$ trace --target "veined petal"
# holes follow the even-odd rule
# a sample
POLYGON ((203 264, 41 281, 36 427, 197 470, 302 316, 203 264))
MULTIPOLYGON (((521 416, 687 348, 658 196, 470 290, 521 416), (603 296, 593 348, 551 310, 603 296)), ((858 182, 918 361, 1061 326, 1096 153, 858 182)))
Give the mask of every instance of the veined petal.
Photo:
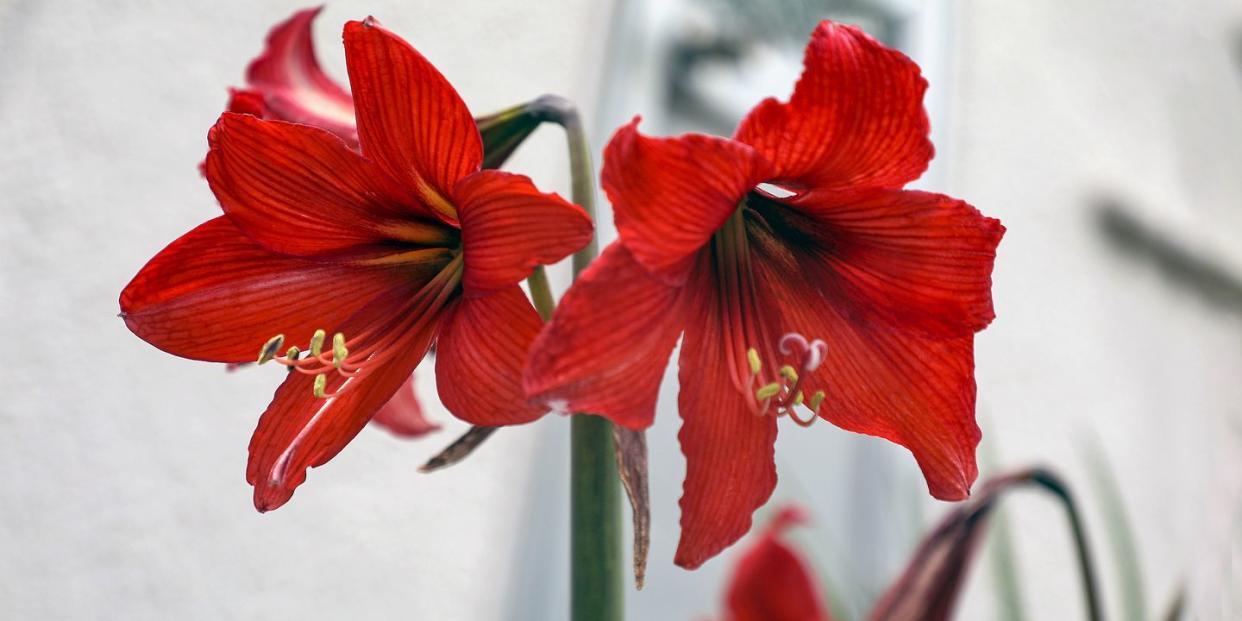
POLYGON ((414 390, 414 377, 413 374, 375 414, 371 419, 372 423, 384 428, 394 435, 403 438, 417 438, 439 430, 442 426, 427 419, 414 390))
POLYGON ((590 266, 563 297, 550 322, 532 345, 522 382, 528 395, 534 400, 556 406, 560 410, 598 414, 629 429, 644 429, 652 423, 659 386, 670 355, 685 322, 679 303, 679 288, 664 284, 639 265, 620 242, 610 245, 590 266))
POLYGON ((521 388, 521 374, 527 351, 542 326, 542 321, 520 287, 515 284, 489 295, 462 298, 447 315, 437 342, 436 363, 437 384, 441 401, 452 414, 472 424, 494 426, 526 423, 541 417, 548 408, 529 403, 521 388))
POLYGON ((307 342, 315 329, 339 330, 345 319, 384 292, 411 281, 409 271, 387 267, 360 268, 313 262, 273 254, 242 234, 225 215, 197 227, 168 246, 147 263, 121 293, 120 306, 126 325, 140 338, 165 351, 182 357, 219 362, 253 362, 266 340, 283 333, 290 344, 307 342))
MULTIPOLYGON (((261 117, 316 126, 331 132, 356 149, 358 142, 352 98, 346 90, 323 72, 314 53, 312 22, 322 10, 322 6, 298 11, 289 18, 273 27, 267 36, 265 50, 249 64, 246 74, 249 90, 260 95, 263 105, 261 117)), ((230 111, 256 113, 252 110, 239 110, 230 105, 230 111)))
POLYGON ((752 512, 768 500, 777 482, 773 448, 777 431, 775 417, 753 413, 733 380, 735 355, 730 347, 735 329, 711 277, 697 269, 688 286, 696 289, 687 293, 696 303, 687 316, 696 319, 687 322, 680 358, 680 383, 679 406, 683 424, 678 436, 688 465, 681 500, 681 536, 675 557, 675 564, 688 569, 695 568, 741 538, 750 529, 752 512))
POLYGON ((1006 230, 997 220, 985 217, 967 203, 946 196, 922 192, 885 190, 853 195, 812 193, 783 203, 763 203, 756 206, 783 242, 792 245, 801 269, 812 275, 818 290, 846 315, 933 337, 967 335, 985 328, 994 318, 991 290, 991 277, 997 246, 1006 230))
POLYGON ((245 114, 268 119, 273 118, 261 93, 251 90, 229 88, 230 98, 226 108, 227 112, 245 114))
POLYGON ((683 282, 695 251, 702 247, 733 212, 748 190, 769 177, 768 166, 752 148, 732 140, 699 134, 689 134, 674 138, 650 138, 637 133, 638 117, 618 130, 605 150, 601 182, 614 208, 615 221, 621 240, 640 263, 672 284, 683 282))
POLYGON ((810 566, 801 555, 783 540, 782 535, 787 528, 803 521, 801 513, 792 507, 785 507, 769 527, 736 562, 726 591, 727 621, 832 621, 819 590, 819 583, 810 566))
POLYGON ((424 203, 450 220, 457 216, 449 198, 454 185, 464 176, 479 169, 482 161, 482 142, 474 121, 460 96, 438 70, 410 45, 369 18, 363 22, 349 21, 344 30, 346 57, 355 105, 362 151, 418 197, 424 203))
POLYGON ((827 353, 818 369, 804 376, 805 391, 823 390, 826 395, 819 415, 842 429, 888 439, 909 449, 917 460, 933 496, 943 500, 966 499, 977 474, 975 450, 981 435, 975 420, 976 387, 973 374, 973 334, 948 337, 926 337, 915 331, 856 318, 830 300, 814 295, 820 285, 798 271, 798 264, 792 257, 756 252, 757 275, 778 308, 784 309, 780 321, 786 330, 826 341, 827 353))
POLYGON ((801 188, 840 189, 851 187, 899 188, 923 174, 934 152, 928 137, 929 126, 922 100, 927 85, 915 63, 901 53, 883 46, 856 27, 824 21, 815 29, 805 53, 804 71, 788 103, 769 98, 760 103, 743 121, 736 132, 736 139, 754 147, 776 166, 773 180, 801 188))
POLYGON ((425 246, 447 246, 453 241, 457 233, 407 198, 383 172, 364 159, 327 131, 305 125, 263 120, 247 115, 224 113, 211 131, 206 176, 225 213, 246 234, 273 252, 299 256, 334 256, 374 244, 402 241, 425 246))
POLYGON ((465 269, 462 286, 470 293, 484 293, 513 285, 529 275, 537 265, 555 263, 587 244, 593 233, 592 222, 582 208, 566 201, 557 195, 538 191, 527 177, 493 170, 483 170, 465 177, 453 189, 453 199, 459 210, 465 269))
POLYGON ((254 486, 254 503, 259 511, 268 511, 282 506, 306 478, 306 469, 326 463, 354 438, 373 416, 409 378, 414 369, 424 357, 436 332, 448 290, 434 281, 419 288, 396 288, 386 293, 382 302, 370 304, 345 321, 340 331, 348 337, 357 334, 362 341, 350 347, 371 351, 352 377, 347 378, 329 369, 325 372, 327 398, 314 396, 315 375, 291 370, 262 416, 250 443, 247 481, 254 486))

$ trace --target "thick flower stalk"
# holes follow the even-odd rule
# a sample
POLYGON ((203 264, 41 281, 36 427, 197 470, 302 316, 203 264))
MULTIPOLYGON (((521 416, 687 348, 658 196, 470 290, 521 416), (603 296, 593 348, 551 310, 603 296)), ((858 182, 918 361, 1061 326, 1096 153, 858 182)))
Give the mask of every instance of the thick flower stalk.
POLYGON ((854 28, 824 21, 815 31, 806 52, 805 70, 788 102, 766 99, 750 112, 731 139, 696 134, 656 139, 639 134, 636 120, 618 131, 606 149, 602 183, 614 207, 619 237, 571 289, 531 351, 523 383, 529 395, 561 410, 596 413, 632 430, 649 427, 666 360, 680 337, 680 442, 687 461, 676 563, 693 569, 742 536, 776 484, 773 449, 779 417, 805 425, 822 418, 842 428, 888 439, 912 451, 935 498, 965 499, 977 474, 974 452, 980 437, 974 418, 973 337, 992 320, 991 270, 1003 227, 959 199, 902 188, 923 173, 933 153, 922 98, 927 84, 912 61, 854 28))
POLYGON ((322 465, 340 451, 403 385, 433 343, 437 346, 436 371, 440 398, 452 414, 473 424, 500 425, 530 422, 546 411, 526 401, 519 383, 525 352, 543 323, 518 285, 536 266, 560 260, 589 242, 593 228, 584 211, 555 195, 538 192, 526 177, 482 169, 482 141, 471 115, 454 89, 424 57, 402 40, 370 19, 345 25, 344 42, 357 125, 358 150, 336 133, 308 125, 261 119, 248 114, 224 113, 210 133, 205 175, 224 212, 175 241, 146 265, 121 294, 122 317, 133 332, 157 347, 182 357, 219 362, 278 362, 290 370, 261 419, 251 443, 247 479, 255 488, 255 507, 265 511, 281 506, 305 479, 307 467, 322 465))

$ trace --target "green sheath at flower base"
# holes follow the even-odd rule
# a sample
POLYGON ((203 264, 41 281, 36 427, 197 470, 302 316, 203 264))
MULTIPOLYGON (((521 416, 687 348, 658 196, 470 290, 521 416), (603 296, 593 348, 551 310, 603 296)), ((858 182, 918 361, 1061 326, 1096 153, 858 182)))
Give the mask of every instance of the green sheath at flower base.
POLYGON ((257 364, 263 364, 271 360, 276 356, 283 345, 284 341, 284 334, 278 334, 267 341, 261 349, 257 360, 257 364))

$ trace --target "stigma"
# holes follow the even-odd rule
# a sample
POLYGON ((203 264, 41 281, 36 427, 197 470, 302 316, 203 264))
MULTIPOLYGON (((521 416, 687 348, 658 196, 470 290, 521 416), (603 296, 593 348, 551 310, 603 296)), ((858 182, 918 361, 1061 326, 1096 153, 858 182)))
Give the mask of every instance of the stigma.
POLYGON ((749 407, 757 416, 772 415, 776 417, 787 416, 801 427, 808 427, 815 422, 826 395, 823 390, 817 390, 807 399, 805 381, 822 363, 827 353, 827 344, 819 339, 809 341, 800 334, 791 332, 782 336, 778 343, 778 352, 794 364, 781 365, 773 377, 774 381, 763 383, 764 370, 761 356, 755 348, 749 348, 746 353, 746 360, 750 373, 745 393, 749 407), (808 410, 810 415, 805 418, 798 414, 799 409, 808 410))
POLYGON ((325 329, 320 329, 315 331, 304 349, 295 345, 289 347, 283 355, 278 354, 284 346, 285 338, 283 334, 276 335, 263 344, 256 362, 261 365, 272 361, 285 365, 290 372, 297 372, 315 376, 312 391, 316 398, 335 398, 352 385, 348 380, 360 372, 363 364, 372 352, 359 352, 351 354, 344 333, 336 332, 329 343, 325 329), (331 393, 327 392, 328 375, 335 374, 347 378, 346 383, 331 393))

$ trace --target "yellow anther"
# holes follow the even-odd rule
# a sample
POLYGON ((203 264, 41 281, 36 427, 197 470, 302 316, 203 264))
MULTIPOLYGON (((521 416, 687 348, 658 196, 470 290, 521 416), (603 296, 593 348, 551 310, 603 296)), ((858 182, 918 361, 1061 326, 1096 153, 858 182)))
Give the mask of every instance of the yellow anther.
POLYGON ((345 345, 345 338, 343 334, 338 332, 334 334, 332 343, 333 361, 334 368, 340 369, 341 365, 348 356, 348 350, 345 345))
POLYGON ((752 374, 758 375, 762 368, 761 360, 756 349, 750 347, 747 351, 747 358, 749 365, 752 374))
POLYGON ((790 382, 796 382, 798 379, 798 374, 795 368, 789 365, 785 365, 780 368, 780 374, 782 377, 790 382))
POLYGON ((327 382, 327 378, 325 374, 318 374, 315 378, 313 386, 313 395, 318 398, 324 398, 325 394, 327 382))
POLYGON ((283 345, 284 339, 284 334, 278 334, 267 341, 261 349, 257 360, 257 364, 263 364, 269 361, 275 357, 283 345))
POLYGON ((795 396, 794 401, 791 403, 794 405, 801 405, 804 400, 804 395, 802 391, 798 391, 798 392, 795 396))
POLYGON ((290 361, 296 361, 301 352, 301 350, 296 346, 291 346, 288 350, 285 357, 290 361))
POLYGON ((770 383, 760 388, 756 391, 755 395, 758 400, 764 400, 775 396, 781 391, 781 385, 778 383, 770 383))
POLYGON ((321 329, 315 331, 311 339, 309 351, 312 357, 317 357, 322 354, 322 349, 326 336, 326 332, 321 329))
POLYGON ((809 404, 810 409, 818 413, 818 411, 826 395, 825 395, 824 391, 821 390, 814 393, 809 404))

